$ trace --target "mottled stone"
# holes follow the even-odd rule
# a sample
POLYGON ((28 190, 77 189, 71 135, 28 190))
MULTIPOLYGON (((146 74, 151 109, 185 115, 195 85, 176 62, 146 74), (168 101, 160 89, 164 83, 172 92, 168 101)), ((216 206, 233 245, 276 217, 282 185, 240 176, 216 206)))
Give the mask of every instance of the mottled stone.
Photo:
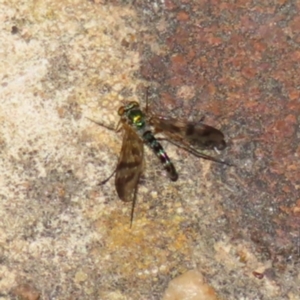
POLYGON ((15 296, 25 296, 62 299, 161 299, 169 280, 193 268, 204 274, 210 287, 222 299, 297 299, 299 292, 299 229, 300 144, 299 135, 299 26, 300 4, 296 1, 265 2, 168 0, 164 1, 106 1, 46 1, 4 2, 0 4, 0 19, 2 26, 0 34, 1 105, 0 116, 0 220, 1 296, 10 297, 21 282, 35 283, 15 296), (130 230, 131 203, 124 203, 117 197, 113 179, 104 185, 98 185, 112 173, 118 160, 123 133, 114 131, 118 122, 117 109, 127 100, 140 101, 145 108, 145 85, 149 86, 148 103, 152 113, 203 122, 222 130, 228 146, 221 154, 211 154, 234 163, 235 167, 205 162, 180 148, 162 142, 179 173, 179 180, 175 183, 169 181, 152 151, 145 150, 145 171, 139 183, 133 225, 130 230), (89 118, 109 128, 92 123, 89 118))

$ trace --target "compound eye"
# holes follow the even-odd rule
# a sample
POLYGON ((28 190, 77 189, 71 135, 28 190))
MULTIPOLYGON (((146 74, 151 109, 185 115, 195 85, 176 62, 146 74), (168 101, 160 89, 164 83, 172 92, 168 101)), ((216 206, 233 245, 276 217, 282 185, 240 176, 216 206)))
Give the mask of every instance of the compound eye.
POLYGON ((132 108, 137 107, 139 107, 139 103, 135 101, 131 101, 133 102, 130 102, 129 106, 132 108))
POLYGON ((120 116, 124 115, 124 107, 123 106, 119 108, 118 111, 118 115, 120 116))

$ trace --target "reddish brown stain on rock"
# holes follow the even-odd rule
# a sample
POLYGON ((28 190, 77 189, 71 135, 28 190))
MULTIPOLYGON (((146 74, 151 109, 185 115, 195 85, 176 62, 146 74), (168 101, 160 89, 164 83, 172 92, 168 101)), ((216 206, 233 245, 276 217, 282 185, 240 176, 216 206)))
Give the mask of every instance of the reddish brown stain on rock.
MULTIPOLYGON (((299 198, 300 172, 299 120, 300 102, 298 61, 300 57, 299 50, 300 37, 297 33, 300 26, 300 4, 282 0, 278 6, 273 3, 251 3, 247 1, 232 2, 215 0, 209 2, 175 1, 167 0, 164 11, 170 12, 170 16, 163 15, 169 31, 160 34, 157 40, 166 47, 166 52, 160 57, 164 62, 159 76, 152 78, 159 87, 157 92, 163 107, 171 105, 182 108, 182 113, 198 112, 206 116, 205 121, 215 125, 224 132, 229 145, 226 156, 232 158, 238 166, 235 170, 224 172, 221 179, 225 186, 230 186, 232 193, 224 193, 222 205, 225 215, 231 220, 237 220, 228 231, 253 236, 259 232, 259 238, 253 239, 253 243, 259 248, 263 245, 263 252, 269 259, 276 260, 279 256, 287 258, 296 253, 299 220, 290 217, 299 198), (192 85, 195 95, 182 103, 181 90, 186 85, 192 85)), ((286 268, 279 267, 274 272, 282 272, 286 268)), ((153 65, 154 71, 159 67, 153 65)))
POLYGON ((177 15, 177 20, 180 21, 188 21, 189 19, 189 14, 183 11, 180 11, 177 15))

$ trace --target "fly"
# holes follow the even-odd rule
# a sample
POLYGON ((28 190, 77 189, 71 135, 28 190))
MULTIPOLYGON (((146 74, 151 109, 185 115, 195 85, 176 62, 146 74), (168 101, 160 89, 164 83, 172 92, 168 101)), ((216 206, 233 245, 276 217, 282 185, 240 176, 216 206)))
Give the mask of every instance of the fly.
MULTIPOLYGON (((144 143, 152 149, 155 154, 160 160, 168 174, 169 178, 173 181, 178 180, 178 174, 173 164, 160 143, 154 136, 148 124, 145 116, 137 102, 133 101, 119 108, 118 113, 120 120, 119 124, 121 125, 124 132, 121 150, 116 168, 112 174, 100 184, 106 183, 115 173, 115 185, 117 193, 120 199, 125 202, 129 202, 132 201, 131 218, 131 226, 133 219, 134 211, 136 200, 136 196, 139 179, 141 175, 143 167, 144 150, 143 145, 144 143)), ((99 123, 95 122, 96 124, 107 127, 99 123)))
MULTIPOLYGON (((200 151, 205 149, 210 150, 212 149, 223 150, 226 146, 223 133, 217 129, 201 122, 188 122, 183 120, 156 115, 148 112, 148 102, 147 100, 146 114, 143 113, 138 102, 132 101, 119 108, 118 113, 120 120, 116 130, 123 129, 124 133, 121 150, 116 168, 112 174, 105 180, 99 184, 105 184, 115 173, 115 185, 118 196, 123 202, 132 202, 131 217, 131 226, 132 226, 138 183, 143 170, 144 149, 143 144, 145 144, 152 149, 155 154, 160 160, 170 179, 175 182, 178 178, 178 174, 173 164, 151 129, 154 128, 155 133, 161 132, 166 136, 166 140, 180 148, 184 149, 197 157, 232 166, 229 162, 222 161, 212 156, 205 154, 200 151)), ((94 121, 89 119, 95 123, 110 129, 112 129, 94 121)))

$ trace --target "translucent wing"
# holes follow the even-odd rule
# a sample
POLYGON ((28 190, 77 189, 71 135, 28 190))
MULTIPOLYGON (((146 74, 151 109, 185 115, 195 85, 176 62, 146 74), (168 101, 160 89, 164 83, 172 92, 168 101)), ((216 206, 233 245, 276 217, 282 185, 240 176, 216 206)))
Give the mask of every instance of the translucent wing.
POLYGON ((204 124, 200 122, 186 122, 182 120, 173 118, 166 118, 162 116, 153 116, 149 119, 149 123, 154 126, 157 132, 163 132, 168 138, 167 140, 171 143, 185 150, 198 157, 209 160, 228 165, 232 165, 231 164, 220 160, 216 158, 203 153, 197 149, 214 149, 223 150, 226 146, 223 133, 215 128, 204 124))
POLYGON ((216 148, 219 150, 225 149, 226 144, 223 133, 217 129, 208 125, 206 125, 200 122, 186 122, 173 118, 167 118, 159 116, 151 117, 150 123, 159 131, 162 131, 171 138, 181 142, 184 140, 186 141, 191 145, 204 149, 212 149, 216 148))
POLYGON ((136 195, 137 187, 140 176, 142 172, 143 160, 143 142, 134 130, 134 129, 125 123, 123 125, 124 133, 121 151, 119 159, 116 170, 115 185, 119 198, 123 201, 127 202, 132 201, 131 220, 131 226, 132 224, 133 218, 136 199, 136 195))
POLYGON ((143 153, 143 142, 134 130, 128 124, 123 124, 124 129, 124 133, 121 151, 119 159, 116 170, 115 183, 116 188, 118 195, 121 200, 126 202, 133 201, 135 195, 138 182, 142 171, 143 153))

